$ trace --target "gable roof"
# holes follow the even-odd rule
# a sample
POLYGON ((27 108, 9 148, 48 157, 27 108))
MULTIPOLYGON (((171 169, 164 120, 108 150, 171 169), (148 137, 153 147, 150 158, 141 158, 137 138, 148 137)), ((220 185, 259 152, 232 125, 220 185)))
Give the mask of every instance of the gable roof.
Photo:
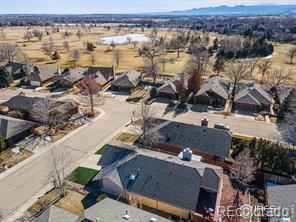
POLYGON ((0 116, 0 136, 4 138, 4 139, 8 139, 26 130, 31 128, 36 125, 35 123, 28 121, 7 116, 1 115, 0 116))
MULTIPOLYGON (((10 61, 4 65, 5 69, 11 73, 11 75, 16 75, 24 72, 24 70, 26 63, 16 62, 10 61)), ((32 69, 32 65, 28 63, 28 64, 32 69)))
POLYGON ((56 67, 46 67, 48 68, 44 68, 37 71, 35 71, 31 74, 26 77, 25 76, 26 81, 30 81, 43 82, 52 78, 57 74, 59 74, 58 71, 59 69, 56 67))
POLYGON ((215 76, 204 81, 204 82, 201 87, 201 89, 197 92, 196 96, 202 95, 210 97, 213 96, 217 96, 222 98, 226 100, 228 99, 229 94, 228 90, 229 86, 229 82, 225 80, 218 76, 215 76))
MULTIPOLYGON (((194 161, 192 165, 183 161, 172 158, 158 159, 157 154, 155 157, 147 156, 144 151, 142 152, 134 152, 103 169, 95 176, 94 181, 100 180, 106 178, 110 179, 114 183, 121 188, 130 192, 166 203, 177 207, 195 212, 197 206, 199 194, 201 188, 208 189, 215 193, 219 192, 220 180, 223 172, 222 168, 199 162, 194 161), (129 180, 131 175, 135 177, 134 181, 129 180)), ((166 154, 160 154, 161 157, 166 154)))
POLYGON ((141 73, 135 70, 128 70, 130 71, 121 74, 117 79, 112 82, 112 85, 116 86, 125 87, 136 87, 139 83, 141 80, 141 73))
POLYGON ((55 102, 54 107, 52 111, 57 111, 61 113, 67 112, 68 111, 75 107, 77 107, 79 104, 73 100, 69 100, 59 101, 51 99, 38 97, 37 97, 15 96, 2 104, 10 109, 25 111, 30 111, 35 104, 42 100, 51 100, 55 102))
MULTIPOLYGON (((167 81, 161 86, 158 88, 158 92, 162 93, 171 94, 176 94, 177 92, 177 87, 179 80, 180 82, 181 76, 179 75, 175 75, 175 76, 171 78, 167 81)), ((185 74, 185 78, 188 78, 188 76, 189 75, 185 74)))
POLYGON ((232 143, 232 137, 230 132, 224 130, 213 128, 206 127, 178 122, 174 122, 161 119, 157 119, 158 126, 154 129, 158 131, 161 136, 159 142, 161 143, 174 145, 192 149, 201 152, 209 154, 213 156, 221 157, 226 158, 229 156, 232 143))
POLYGON ((90 221, 99 221, 96 219, 100 219, 100 221, 105 222, 121 222, 128 221, 122 217, 126 214, 126 210, 128 210, 130 217, 128 220, 130 222, 138 222, 142 221, 149 222, 152 217, 156 219, 157 219, 158 222, 167 222, 172 221, 167 219, 166 219, 152 213, 142 210, 112 199, 108 198, 105 199, 97 203, 84 211, 84 215, 82 221, 86 219, 90 221))
POLYGON ((34 219, 33 218, 33 222, 73 222, 77 221, 79 217, 71 213, 53 205, 52 205, 44 211, 40 216, 34 219))
POLYGON ((77 82, 83 78, 84 74, 84 73, 86 70, 86 68, 78 67, 76 67, 76 68, 64 70, 64 71, 60 76, 59 74, 55 80, 56 81, 63 79, 64 79, 72 83, 73 83, 77 82))
MULTIPOLYGON (((293 205, 295 208, 296 198, 296 184, 292 184, 294 185, 286 185, 268 186, 267 189, 267 199, 268 205, 277 207, 281 207, 281 209, 286 208, 287 208, 291 211, 290 213, 290 221, 296 221, 296 215, 292 213, 291 212, 293 212, 293 205)), ((271 218, 270 221, 273 222, 277 222, 279 218, 271 218)))
POLYGON ((113 67, 87 67, 83 75, 95 75, 97 76, 96 81, 100 84, 102 85, 107 83, 113 76, 113 67))
POLYGON ((250 83, 248 84, 242 84, 238 86, 236 92, 234 100, 234 102, 260 106, 263 105, 271 105, 273 102, 273 100, 270 94, 263 89, 259 84, 254 83, 250 83))

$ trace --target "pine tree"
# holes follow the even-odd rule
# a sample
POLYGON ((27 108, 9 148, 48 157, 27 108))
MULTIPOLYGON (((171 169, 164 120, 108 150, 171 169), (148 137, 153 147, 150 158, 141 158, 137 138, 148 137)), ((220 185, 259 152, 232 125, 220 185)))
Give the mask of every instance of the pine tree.
POLYGON ((7 71, 4 67, 0 67, 0 87, 8 87, 13 80, 11 73, 7 71))
POLYGON ((51 56, 52 60, 54 60, 56 61, 60 59, 60 56, 58 52, 56 51, 52 54, 52 58, 51 56))
POLYGON ((216 60, 213 66, 213 71, 215 71, 219 77, 220 72, 224 71, 225 66, 225 62, 224 58, 223 58, 220 56, 219 55, 216 59, 216 60))

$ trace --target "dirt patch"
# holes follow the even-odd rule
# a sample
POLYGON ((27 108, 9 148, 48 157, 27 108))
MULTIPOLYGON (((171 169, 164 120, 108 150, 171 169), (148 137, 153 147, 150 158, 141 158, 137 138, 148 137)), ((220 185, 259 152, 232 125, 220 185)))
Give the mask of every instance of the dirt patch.
POLYGON ((10 168, 16 165, 26 159, 33 155, 33 153, 31 151, 27 150, 22 150, 19 154, 15 154, 10 150, 4 150, 0 155, 0 163, 5 166, 5 165, 9 168, 10 168))
POLYGON ((67 195, 61 199, 55 204, 56 206, 61 208, 74 214, 78 215, 82 214, 85 209, 82 204, 82 200, 86 197, 80 193, 71 190, 67 190, 67 195))
POLYGON ((57 127, 56 127, 55 131, 56 130, 55 134, 50 138, 52 138, 52 142, 56 142, 58 140, 62 138, 71 132, 75 130, 81 126, 77 124, 72 124, 68 123, 70 124, 61 125, 57 127))
POLYGON ((117 136, 116 136, 115 140, 116 140, 127 143, 133 143, 138 139, 138 135, 127 133, 121 133, 117 136))

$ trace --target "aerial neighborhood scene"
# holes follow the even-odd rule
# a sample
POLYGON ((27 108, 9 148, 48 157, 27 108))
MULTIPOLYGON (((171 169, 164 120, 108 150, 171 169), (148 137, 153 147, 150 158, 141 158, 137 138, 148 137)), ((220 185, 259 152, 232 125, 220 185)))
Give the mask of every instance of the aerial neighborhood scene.
POLYGON ((7 222, 227 222, 296 222, 296 0, 143 0, 139 1, 133 0, 0 0, 0 221, 7 222))

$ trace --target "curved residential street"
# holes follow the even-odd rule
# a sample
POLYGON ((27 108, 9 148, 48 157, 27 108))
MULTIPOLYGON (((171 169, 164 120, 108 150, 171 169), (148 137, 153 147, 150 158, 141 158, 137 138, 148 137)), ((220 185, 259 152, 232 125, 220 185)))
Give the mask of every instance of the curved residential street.
MULTIPOLYGON (((68 173, 77 166, 80 160, 88 153, 92 153, 102 145, 112 139, 115 135, 121 131, 131 118, 131 112, 141 106, 134 104, 126 103, 123 98, 117 97, 113 99, 106 99, 105 103, 98 108, 104 111, 101 115, 92 122, 87 125, 80 128, 70 134, 60 141, 38 153, 0 175, 0 207, 2 214, 6 217, 11 214, 19 208, 27 201, 52 181, 52 149, 56 149, 63 150, 66 154, 65 162, 67 163, 67 171, 68 173)), ((227 117, 206 113, 202 113, 189 111, 189 112, 176 116, 174 120, 189 123, 199 124, 203 118, 208 118, 210 128, 216 123, 223 123, 229 125, 232 132, 276 140, 277 136, 276 125, 243 118, 227 117)), ((163 115, 165 108, 167 104, 163 103, 154 103, 152 106, 155 110, 158 116, 164 118, 173 119, 173 114, 163 115)), ((0 102, 4 101, 20 92, 7 90, 0 92, 0 102)), ((38 96, 34 93, 28 93, 27 96, 38 96)), ((76 96, 66 96, 61 99, 72 98, 76 96)), ((37 93, 45 97, 46 94, 37 93)))

